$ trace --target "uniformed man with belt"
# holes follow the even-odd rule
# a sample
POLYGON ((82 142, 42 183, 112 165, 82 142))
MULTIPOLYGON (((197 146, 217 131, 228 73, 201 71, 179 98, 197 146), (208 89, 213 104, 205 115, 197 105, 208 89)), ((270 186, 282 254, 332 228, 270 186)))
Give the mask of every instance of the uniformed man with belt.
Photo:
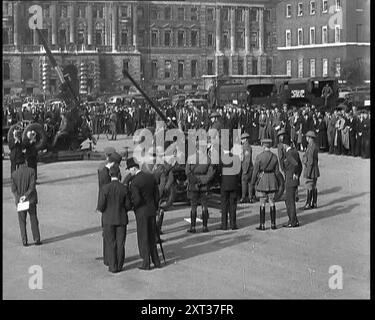
POLYGON ((308 131, 306 134, 308 145, 302 161, 304 165, 304 171, 303 175, 306 180, 307 197, 305 205, 304 210, 312 209, 317 207, 317 190, 316 183, 317 185, 317 180, 320 175, 318 163, 318 157, 319 149, 315 142, 316 134, 312 131, 308 131))
POLYGON ((255 187, 256 195, 260 200, 260 225, 256 230, 265 230, 265 205, 268 199, 270 209, 271 225, 271 229, 276 229, 276 209, 274 200, 275 194, 279 188, 278 183, 277 176, 279 173, 279 165, 277 156, 270 150, 272 143, 272 139, 262 139, 261 142, 265 150, 256 157, 251 183, 255 187))

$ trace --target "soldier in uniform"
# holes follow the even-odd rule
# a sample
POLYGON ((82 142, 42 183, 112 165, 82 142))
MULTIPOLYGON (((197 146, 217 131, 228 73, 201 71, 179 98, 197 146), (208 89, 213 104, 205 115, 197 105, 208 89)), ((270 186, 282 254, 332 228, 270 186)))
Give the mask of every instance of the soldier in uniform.
POLYGON ((275 194, 279 187, 277 177, 276 177, 279 173, 279 165, 277 156, 271 152, 272 139, 263 139, 261 142, 265 150, 256 157, 251 183, 255 187, 256 195, 260 200, 260 225, 256 230, 265 230, 265 205, 268 200, 270 206, 271 228, 276 230, 276 209, 274 200, 275 194))
POLYGON ((253 203, 254 201, 253 190, 252 186, 250 182, 252 175, 253 170, 252 153, 252 148, 249 142, 250 137, 248 133, 241 134, 241 141, 243 149, 242 152, 243 152, 241 162, 241 187, 242 195, 239 203, 244 203, 248 202, 253 203), (247 191, 249 196, 247 198, 247 191))
POLYGON ((318 157, 319 149, 315 143, 316 134, 312 131, 308 131, 306 135, 307 140, 308 144, 305 154, 303 155, 304 173, 304 177, 306 180, 307 196, 306 203, 304 207, 304 210, 312 209, 317 207, 317 189, 316 185, 317 183, 317 179, 320 175, 318 163, 318 157))
POLYGON ((209 216, 208 211, 208 195, 209 187, 210 183, 214 177, 215 171, 213 166, 208 156, 206 155, 207 159, 207 163, 203 163, 204 155, 200 151, 197 144, 196 155, 192 155, 197 157, 195 162, 190 159, 186 165, 185 171, 188 181, 188 197, 191 202, 191 211, 190 216, 191 220, 191 224, 190 229, 187 231, 191 233, 196 233, 195 225, 196 227, 197 207, 200 202, 202 207, 203 232, 209 232, 207 225, 209 216))
POLYGON ((280 165, 285 175, 285 191, 286 189, 285 202, 287 211, 289 219, 287 224, 283 226, 289 228, 294 227, 298 227, 299 223, 296 214, 296 206, 295 204, 296 200, 295 196, 299 183, 299 179, 302 172, 302 165, 300 157, 298 152, 292 145, 289 139, 283 142, 284 147, 285 151, 283 155, 280 159, 280 165))

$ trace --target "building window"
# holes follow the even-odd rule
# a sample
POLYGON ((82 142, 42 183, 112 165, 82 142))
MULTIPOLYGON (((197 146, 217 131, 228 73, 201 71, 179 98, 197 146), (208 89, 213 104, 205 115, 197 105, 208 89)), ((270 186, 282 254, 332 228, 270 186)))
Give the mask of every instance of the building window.
POLYGON ((271 75, 272 73, 272 60, 271 58, 267 58, 266 63, 266 73, 267 75, 271 75))
POLYGON ((340 25, 335 25, 335 43, 337 43, 341 42, 341 34, 340 25))
POLYGON ((144 16, 144 11, 143 7, 137 7, 137 15, 139 18, 143 18, 144 16))
POLYGON ((67 17, 67 5, 61 5, 60 10, 60 17, 64 18, 67 17))
POLYGON ((303 30, 304 29, 300 28, 299 27, 298 32, 297 45, 299 46, 304 44, 303 39, 303 30))
POLYGON ((264 18, 265 22, 270 22, 271 20, 271 11, 270 9, 266 9, 265 11, 264 9, 264 18))
POLYGON ((183 60, 179 60, 178 63, 178 78, 180 79, 184 77, 184 62, 183 60))
POLYGON ((340 77, 341 75, 341 60, 340 58, 336 58, 335 63, 335 75, 336 77, 340 77))
POLYGON ((179 47, 183 47, 185 44, 185 40, 184 31, 178 31, 177 37, 178 35, 178 39, 177 43, 179 47))
POLYGON ((323 13, 327 13, 328 11, 328 0, 322 0, 322 11, 323 13))
POLYGON ((328 59, 323 59, 322 62, 322 75, 323 77, 327 77, 328 75, 328 59))
POLYGON ((164 77, 166 78, 170 78, 171 76, 172 65, 171 60, 166 60, 165 63, 165 68, 164 77))
POLYGON ((286 7, 286 17, 289 18, 291 17, 292 13, 292 6, 291 4, 287 4, 286 7))
POLYGON ((158 11, 156 7, 152 7, 150 11, 150 18, 153 20, 157 20, 158 18, 158 11))
POLYGON ((212 8, 207 8, 206 11, 206 15, 207 21, 213 21, 214 19, 214 9, 212 8))
POLYGON ((120 12, 122 18, 127 18, 128 16, 128 7, 126 6, 122 6, 121 5, 120 10, 121 14, 120 12))
POLYGON ((242 8, 238 8, 236 11, 236 21, 242 22, 243 20, 244 22, 244 10, 242 8))
POLYGON ((310 1, 310 15, 315 15, 316 11, 316 2, 314 1, 310 1))
POLYGON ((185 85, 184 84, 180 84, 179 86, 178 84, 178 89, 180 90, 184 90, 185 89, 185 85))
POLYGON ((85 43, 85 34, 83 29, 78 29, 77 31, 78 35, 77 39, 77 43, 80 44, 80 45, 85 43))
POLYGON ((342 5, 341 0, 335 0, 335 10, 337 11, 341 11, 342 7, 342 5))
POLYGON ((191 46, 193 47, 197 47, 198 45, 198 31, 194 30, 192 31, 191 32, 191 46))
POLYGON ((290 47, 291 45, 291 30, 287 29, 289 30, 286 30, 286 47, 290 47))
POLYGON ((4 95, 10 95, 11 93, 11 88, 4 88, 4 95))
POLYGON ((50 10, 49 5, 43 5, 43 17, 45 18, 49 18, 50 14, 50 10))
POLYGON ((250 11, 250 20, 253 21, 258 21, 258 10, 254 8, 251 8, 250 11))
POLYGON ((237 70, 238 68, 238 75, 243 75, 244 73, 244 60, 242 59, 238 59, 237 70))
POLYGON ((362 32, 363 25, 361 24, 357 24, 356 27, 356 42, 362 42, 362 34, 363 30, 362 32))
POLYGON ((213 33, 208 33, 207 38, 207 46, 209 47, 213 47, 214 45, 213 39, 214 39, 213 33))
POLYGON ((327 44, 328 42, 328 35, 327 26, 323 26, 322 29, 322 44, 327 44))
POLYGON ((229 8, 225 7, 226 8, 222 8, 222 20, 225 21, 229 21, 229 8))
POLYGON ((9 30, 8 28, 4 28, 3 31, 3 36, 2 41, 3 39, 3 44, 6 45, 10 44, 9 37, 9 30))
POLYGON ((121 44, 127 46, 128 44, 128 33, 126 31, 122 31, 121 34, 121 44))
POLYGON ((128 71, 129 69, 129 60, 125 59, 124 61, 123 59, 123 66, 122 70, 124 70, 128 71))
POLYGON ((310 59, 310 77, 316 77, 316 64, 315 59, 310 59))
POLYGON ((315 27, 311 27, 310 30, 310 37, 309 41, 310 45, 314 45, 316 43, 315 39, 316 41, 315 36, 315 27))
POLYGON ((229 75, 229 59, 226 57, 224 57, 223 60, 223 74, 225 75, 229 75))
POLYGON ((182 7, 178 8, 178 12, 177 17, 178 21, 182 21, 185 20, 185 12, 184 8, 180 8, 182 7))
POLYGON ((138 39, 140 46, 147 46, 147 44, 146 31, 144 30, 140 30, 138 33, 138 39))
POLYGON ((3 79, 6 80, 10 80, 10 63, 8 62, 4 62, 3 65, 3 79))
POLYGON ((229 48, 229 35, 228 31, 224 31, 226 32, 223 32, 223 48, 229 48))
POLYGON ((167 20, 171 20, 171 9, 170 7, 166 7, 165 9, 164 7, 164 19, 167 20))
POLYGON ((253 48, 257 48, 258 46, 258 32, 251 32, 251 36, 250 47, 253 48))
POLYGON ((252 61, 252 75, 257 75, 258 73, 258 60, 255 58, 253 58, 252 61))
POLYGON ((303 78, 303 59, 298 59, 298 76, 299 78, 303 78))
POLYGON ((207 60, 207 74, 209 75, 213 75, 214 73, 214 61, 212 60, 207 60))
POLYGON ((153 60, 151 63, 151 78, 153 79, 157 79, 157 60, 153 60))
POLYGON ((83 5, 78 5, 77 9, 76 14, 77 17, 82 18, 85 16, 85 9, 83 5))
POLYGON ((103 18, 103 7, 99 5, 96 5, 93 9, 93 17, 96 18, 103 18))
POLYGON ((244 31, 238 31, 236 35, 236 44, 237 48, 244 48, 245 44, 244 35, 244 31))
POLYGON ((192 7, 190 12, 191 14, 191 21, 197 21, 198 19, 198 9, 194 7, 193 9, 192 7))
POLYGON ((291 76, 292 74, 292 62, 291 60, 287 60, 286 63, 286 74, 287 76, 291 76))
POLYGON ((192 60, 191 63, 191 77, 193 78, 197 77, 197 67, 198 65, 197 60, 192 60))
POLYGON ((155 30, 151 32, 151 46, 157 46, 158 44, 158 31, 155 31, 155 30))
POLYGON ((102 32, 101 30, 97 30, 95 34, 95 44, 98 45, 102 45, 102 32))
POLYGON ((303 16, 303 3, 298 3, 297 8, 297 15, 299 16, 303 16))
POLYGON ((29 80, 33 79, 33 64, 32 60, 27 60, 25 63, 25 69, 24 78, 25 80, 29 80))
POLYGON ((265 35, 265 40, 264 42, 266 47, 270 47, 271 45, 272 35, 271 37, 271 32, 266 32, 265 35))
POLYGON ((171 44, 171 31, 165 31, 164 34, 164 45, 166 46, 170 46, 171 44))
POLYGON ((59 44, 62 46, 66 44, 67 43, 66 34, 66 30, 64 29, 60 29, 59 32, 59 44))
MULTIPOLYGON (((41 29, 40 32, 41 30, 41 34, 44 39, 48 42, 49 40, 49 34, 48 29, 41 29)), ((39 45, 42 45, 42 41, 40 36, 39 39, 39 45)))

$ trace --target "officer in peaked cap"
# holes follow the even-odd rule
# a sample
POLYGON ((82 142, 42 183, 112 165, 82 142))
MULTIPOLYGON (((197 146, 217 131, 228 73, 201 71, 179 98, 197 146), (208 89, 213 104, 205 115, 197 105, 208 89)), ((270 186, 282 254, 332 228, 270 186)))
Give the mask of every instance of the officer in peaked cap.
POLYGON ((277 177, 279 173, 279 165, 277 157, 270 149, 272 143, 272 139, 262 139, 261 143, 264 149, 256 158, 252 175, 251 184, 255 187, 256 195, 260 200, 260 226, 256 229, 261 230, 265 230, 265 205, 268 200, 270 206, 271 226, 272 230, 276 229, 276 209, 274 200, 275 194, 279 188, 277 177))

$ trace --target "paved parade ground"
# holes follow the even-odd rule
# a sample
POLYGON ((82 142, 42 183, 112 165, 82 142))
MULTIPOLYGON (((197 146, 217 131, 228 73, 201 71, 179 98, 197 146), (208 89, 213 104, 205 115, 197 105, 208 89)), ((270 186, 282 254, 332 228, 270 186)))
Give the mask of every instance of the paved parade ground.
MULTIPOLYGON (((259 223, 259 203, 238 205, 238 230, 218 231, 220 224, 220 197, 213 194, 210 204, 209 233, 202 233, 200 223, 196 234, 186 233, 189 224, 183 219, 189 217, 189 207, 184 203, 179 203, 165 214, 163 227, 164 249, 168 264, 160 269, 142 271, 137 268, 140 262, 137 245, 134 213, 129 211, 129 222, 125 248, 125 270, 117 274, 110 274, 102 261, 102 239, 99 214, 95 212, 98 190, 97 168, 100 161, 86 161, 58 162, 38 165, 38 213, 43 246, 34 246, 28 219, 29 248, 22 246, 14 200, 10 187, 10 160, 3 160, 3 299, 284 299, 332 299, 343 298, 370 299, 370 160, 324 154, 318 154, 321 176, 318 182, 318 210, 301 211, 305 198, 304 184, 299 188, 300 200, 297 206, 301 227, 293 229, 281 228, 287 219, 284 201, 276 204, 278 230, 270 230, 268 205, 266 211, 266 231, 260 232, 255 229, 259 223), (41 266, 43 273, 43 289, 30 290, 29 285, 29 268, 34 265, 41 266), (329 285, 332 276, 329 272, 331 266, 341 266, 343 289, 331 289, 329 285)), ((121 152, 125 137, 121 136, 117 141, 98 140, 97 150, 103 150, 104 146, 113 145, 121 152)), ((254 147, 253 160, 260 151, 261 147, 254 147)))

